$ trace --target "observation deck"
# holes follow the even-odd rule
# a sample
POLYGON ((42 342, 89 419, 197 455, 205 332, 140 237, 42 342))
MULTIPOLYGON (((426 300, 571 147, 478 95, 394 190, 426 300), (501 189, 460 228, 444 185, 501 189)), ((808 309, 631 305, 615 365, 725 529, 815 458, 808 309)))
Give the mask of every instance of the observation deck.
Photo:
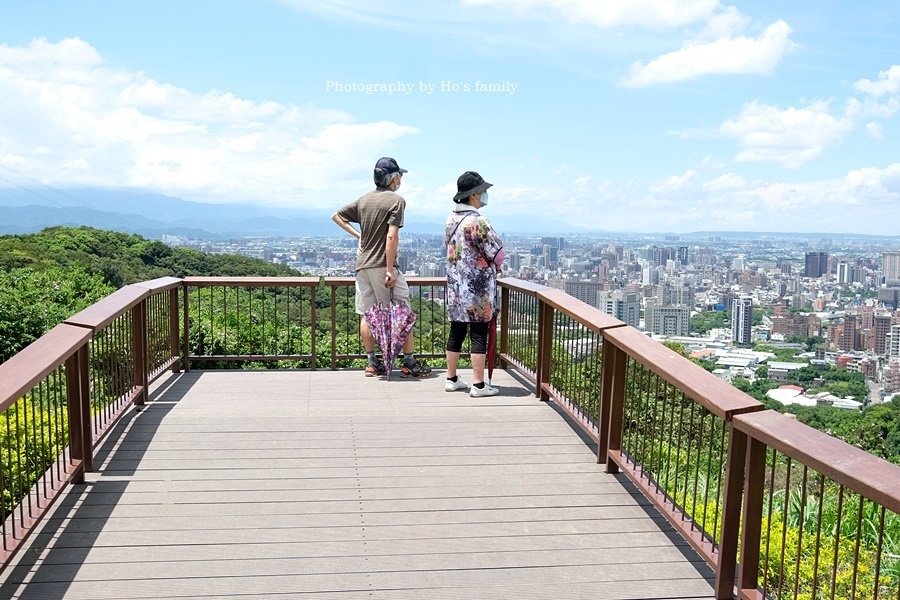
MULTIPOLYGON (((358 363, 363 357, 352 309, 352 280, 305 278, 166 278, 125 287, 70 319, 0 366, 3 538, 2 598, 508 598, 899 598, 900 468, 772 411, 645 335, 555 289, 503 279, 496 397, 480 399, 443 391, 442 372, 423 380, 364 378, 358 363)), ((412 279, 417 355, 439 360, 446 335, 442 280, 412 279)))

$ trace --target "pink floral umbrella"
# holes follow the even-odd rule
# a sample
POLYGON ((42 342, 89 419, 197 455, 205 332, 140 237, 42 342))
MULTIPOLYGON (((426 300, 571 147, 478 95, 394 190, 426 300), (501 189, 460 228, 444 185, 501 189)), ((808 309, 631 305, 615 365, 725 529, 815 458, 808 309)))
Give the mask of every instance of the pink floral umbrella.
POLYGON ((375 339, 382 351, 388 380, 389 380, 395 358, 398 356, 416 321, 416 313, 406 305, 392 301, 388 304, 380 303, 367 310, 364 316, 375 339))

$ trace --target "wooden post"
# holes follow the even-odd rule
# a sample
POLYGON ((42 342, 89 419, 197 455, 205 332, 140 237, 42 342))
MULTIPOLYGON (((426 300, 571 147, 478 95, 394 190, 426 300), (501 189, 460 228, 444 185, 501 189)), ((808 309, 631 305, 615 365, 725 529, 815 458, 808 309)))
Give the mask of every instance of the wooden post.
POLYGON ((189 287, 184 284, 183 305, 183 369, 186 373, 190 371, 189 332, 190 332, 189 309, 189 287))
POLYGON ((501 296, 500 319, 498 325, 499 330, 498 335, 499 348, 496 355, 499 360, 499 366, 505 370, 508 368, 508 362, 502 358, 508 354, 509 338, 509 321, 510 291, 508 288, 501 286, 501 296))
POLYGON ((133 366, 132 384, 141 390, 134 399, 134 404, 139 406, 144 404, 148 398, 148 371, 147 364, 148 348, 146 314, 146 298, 134 306, 131 311, 133 366))
MULTIPOLYGON (((180 288, 174 288, 169 291, 169 329, 170 349, 171 357, 175 358, 179 357, 179 335, 178 292, 180 288)), ((178 373, 181 369, 180 360, 175 360, 171 369, 173 373, 178 373)))
POLYGON ((311 370, 315 371, 317 367, 316 345, 317 339, 316 308, 318 285, 314 287, 310 287, 311 303, 311 320, 310 324, 311 332, 311 370))
POLYGON ((729 600, 734 597, 734 586, 741 515, 741 501, 743 493, 747 439, 747 435, 731 426, 725 478, 718 568, 716 569, 715 596, 716 600, 729 600))
MULTIPOLYGON (((83 484, 85 480, 84 475, 87 468, 86 455, 90 453, 91 442, 90 435, 85 439, 83 423, 85 418, 83 398, 83 366, 82 361, 86 361, 86 353, 80 348, 77 352, 67 359, 65 363, 67 408, 69 439, 70 461, 82 461, 82 466, 73 476, 72 484, 83 484)), ((89 423, 89 413, 87 417, 89 423)))
POLYGON ((746 482, 744 488, 744 496, 743 517, 740 542, 740 561, 737 582, 739 595, 745 592, 753 594, 757 593, 762 523, 762 517, 765 485, 766 445, 750 437, 746 460, 746 482))
POLYGON ((544 388, 544 383, 549 385, 552 366, 552 352, 554 308, 542 301, 539 294, 538 347, 538 359, 535 396, 544 401, 549 401, 549 395, 544 388))
POLYGON ((612 474, 619 473, 618 464, 613 461, 609 455, 610 451, 621 451, 624 414, 627 368, 627 354, 612 344, 608 344, 614 356, 610 358, 612 379, 610 383, 608 417, 606 472, 612 474))
POLYGON ((337 369, 337 326, 336 322, 337 316, 336 308, 337 298, 336 286, 330 286, 331 308, 331 370, 333 371, 337 369))
POLYGON ((604 337, 602 347, 601 385, 600 396, 598 400, 598 413, 597 417, 598 435, 597 462, 604 465, 607 461, 609 434, 611 399, 615 369, 615 362, 618 356, 618 350, 604 337))

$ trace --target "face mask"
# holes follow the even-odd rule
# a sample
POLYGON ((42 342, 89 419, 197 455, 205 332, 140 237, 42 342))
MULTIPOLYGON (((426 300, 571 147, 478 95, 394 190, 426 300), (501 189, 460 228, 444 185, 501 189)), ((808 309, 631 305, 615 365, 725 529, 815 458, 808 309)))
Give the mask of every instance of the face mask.
POLYGON ((481 199, 480 199, 482 207, 483 206, 487 206, 488 202, 488 192, 486 191, 481 194, 481 199))

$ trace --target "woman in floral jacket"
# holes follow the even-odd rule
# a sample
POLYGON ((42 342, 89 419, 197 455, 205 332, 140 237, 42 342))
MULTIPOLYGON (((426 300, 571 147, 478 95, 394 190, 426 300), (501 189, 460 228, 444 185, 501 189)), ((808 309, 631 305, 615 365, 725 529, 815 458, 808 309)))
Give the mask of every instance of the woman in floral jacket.
POLYGON ((489 202, 487 189, 493 185, 486 182, 477 172, 467 171, 457 179, 458 192, 453 199, 457 205, 448 217, 445 229, 445 238, 447 250, 447 313, 451 325, 446 350, 448 367, 445 390, 449 392, 466 389, 470 387, 457 376, 457 365, 463 341, 467 333, 470 338, 473 373, 473 385, 470 391, 472 397, 494 396, 499 393, 498 389, 485 384, 484 377, 489 321, 499 309, 497 298, 497 277, 504 258, 502 242, 488 221, 478 211, 489 202))

